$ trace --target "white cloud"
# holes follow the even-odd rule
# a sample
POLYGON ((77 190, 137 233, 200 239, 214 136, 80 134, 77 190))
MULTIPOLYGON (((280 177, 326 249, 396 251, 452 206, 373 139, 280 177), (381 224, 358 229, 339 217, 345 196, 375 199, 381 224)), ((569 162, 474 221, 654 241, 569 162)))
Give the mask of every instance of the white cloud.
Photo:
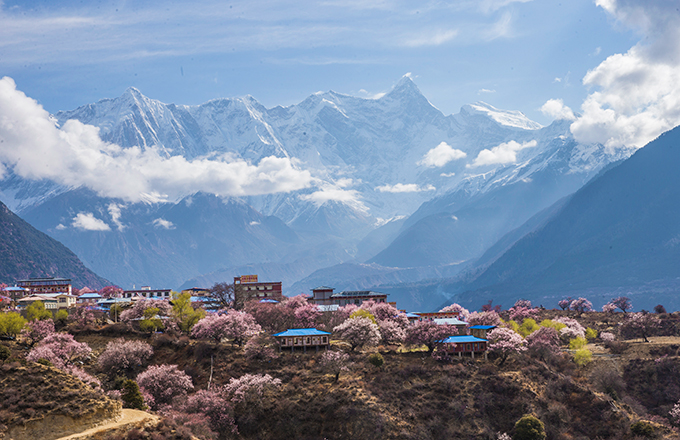
POLYGON ((517 152, 523 149, 537 146, 537 141, 533 140, 521 144, 515 141, 511 141, 504 143, 492 148, 491 150, 485 149, 480 152, 471 165, 467 165, 467 167, 476 167, 485 165, 502 164, 513 163, 517 161, 517 152))
POLYGON ((478 94, 487 93, 496 93, 496 90, 491 89, 487 89, 483 88, 479 90, 478 89, 478 94))
POLYGON ((151 223, 157 228, 163 228, 168 230, 175 229, 175 225, 170 221, 166 220, 162 218, 157 218, 151 223))
POLYGON ((540 110, 546 115, 551 117, 556 120, 563 119, 570 120, 574 120, 575 116, 572 110, 568 106, 564 105, 562 99, 550 99, 542 106, 540 110))
POLYGON ((252 221, 249 224, 250 226, 254 226, 259 225, 262 223, 258 221, 252 221))
POLYGON ((368 208, 361 200, 360 194, 357 190, 345 189, 353 183, 352 179, 341 179, 333 183, 323 183, 318 191, 299 196, 303 200, 310 201, 317 206, 322 206, 324 203, 332 201, 342 203, 358 211, 364 212, 368 212, 368 208))
POLYGON ((441 173, 440 176, 443 177, 453 177, 457 174, 454 172, 450 172, 452 173, 441 173))
POLYGON ((640 33, 643 39, 624 54, 617 54, 610 56, 583 77, 583 83, 593 89, 582 105, 582 115, 572 124, 571 129, 576 139, 586 143, 601 143, 611 150, 624 147, 641 147, 664 131, 680 124, 680 13, 677 2, 662 0, 599 0, 595 2, 622 23, 640 33))
POLYGON ((408 38, 403 42, 404 46, 410 47, 437 46, 446 43, 454 39, 458 34, 458 30, 439 30, 431 32, 424 33, 408 38))
POLYGON ((380 186, 375 188, 376 190, 381 192, 398 193, 422 192, 425 191, 433 191, 437 189, 433 185, 429 185, 422 187, 416 184, 406 184, 398 183, 394 185, 388 185, 380 186))
POLYGON ((110 226, 100 219, 97 219, 93 214, 89 212, 85 213, 81 212, 76 215, 73 219, 72 226, 79 229, 83 230, 94 231, 107 231, 111 230, 110 226))
POLYGON ((66 226, 60 223, 56 227, 57 230, 65 230, 66 228, 66 226))
POLYGON ((108 211, 112 219, 112 221, 116 226, 119 231, 122 231, 127 227, 120 222, 121 213, 121 208, 124 205, 119 205, 115 203, 111 203, 108 207, 108 211))
POLYGON ((309 171, 299 169, 295 160, 285 157, 265 157, 256 165, 226 155, 188 160, 181 156, 166 157, 155 147, 143 149, 137 147, 125 148, 102 141, 97 128, 71 119, 60 128, 56 127, 47 112, 33 100, 17 89, 12 78, 6 77, 0 79, 0 162, 22 177, 30 179, 49 179, 60 184, 72 187, 85 186, 97 192, 100 196, 118 198, 133 202, 153 202, 168 199, 176 200, 184 195, 201 191, 223 196, 245 196, 294 191, 311 186, 312 178, 309 171))
POLYGON ((445 142, 441 142, 438 146, 430 150, 424 155, 422 160, 416 163, 417 165, 421 165, 429 167, 441 167, 454 160, 465 158, 467 154, 461 150, 455 149, 445 142))

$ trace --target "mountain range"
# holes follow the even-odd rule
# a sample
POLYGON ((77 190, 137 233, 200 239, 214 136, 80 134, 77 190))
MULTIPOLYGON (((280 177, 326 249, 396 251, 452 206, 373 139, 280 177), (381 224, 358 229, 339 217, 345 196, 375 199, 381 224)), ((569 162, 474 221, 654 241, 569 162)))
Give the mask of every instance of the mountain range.
POLYGON ((160 103, 131 87, 120 96, 53 115, 58 126, 71 119, 98 127, 102 140, 127 148, 156 148, 167 157, 204 158, 223 153, 255 164, 269 156, 292 158, 314 177, 315 186, 298 191, 246 197, 221 197, 189 190, 176 200, 133 203, 98 196, 90 189, 63 187, 50 182, 21 179, 9 170, 0 184, 0 199, 33 225, 67 245, 94 271, 122 286, 145 285, 176 288, 227 280, 246 272, 259 274, 261 279, 283 280, 286 294, 306 293, 320 283, 341 289, 399 285, 392 298, 405 308, 429 310, 453 294, 440 288, 439 293, 405 287, 421 281, 455 276, 502 238, 557 201, 579 189, 609 164, 626 158, 632 151, 610 151, 601 145, 584 145, 575 141, 569 130, 570 121, 559 120, 544 128, 518 111, 499 110, 486 103, 465 104, 457 114, 445 116, 424 97, 410 77, 403 78, 380 99, 366 99, 330 92, 313 94, 297 105, 267 109, 251 97, 220 99, 193 106, 160 103))
POLYGON ((17 280, 35 277, 59 277, 70 278, 74 286, 78 288, 87 287, 98 289, 111 283, 100 277, 84 266, 77 256, 62 244, 36 229, 8 209, 4 204, 0 202, 0 282, 12 286, 17 280))

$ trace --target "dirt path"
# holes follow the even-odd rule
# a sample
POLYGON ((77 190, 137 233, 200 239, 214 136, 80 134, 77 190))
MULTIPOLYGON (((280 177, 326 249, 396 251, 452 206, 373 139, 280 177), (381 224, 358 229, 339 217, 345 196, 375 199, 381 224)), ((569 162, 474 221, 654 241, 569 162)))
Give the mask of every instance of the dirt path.
POLYGON ((136 425, 154 423, 161 419, 158 416, 142 411, 131 409, 123 409, 121 417, 116 420, 94 428, 89 429, 80 433, 74 434, 57 439, 58 440, 68 440, 83 439, 109 431, 123 428, 127 425, 136 425))

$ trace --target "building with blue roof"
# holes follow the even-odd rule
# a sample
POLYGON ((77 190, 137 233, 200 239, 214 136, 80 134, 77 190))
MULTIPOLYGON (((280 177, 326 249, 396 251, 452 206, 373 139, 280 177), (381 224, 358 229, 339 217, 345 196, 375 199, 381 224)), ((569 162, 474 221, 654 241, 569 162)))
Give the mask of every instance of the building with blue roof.
POLYGON ((474 336, 483 339, 487 339, 487 333, 491 330, 497 327, 498 326, 492 325, 475 325, 468 328, 470 329, 470 333, 474 336))
POLYGON ((437 349, 451 354, 457 353, 460 358, 463 354, 470 353, 473 360, 475 357, 475 353, 480 354, 484 353, 484 358, 487 359, 487 347, 488 341, 485 339, 479 338, 472 335, 457 335, 453 336, 450 336, 442 340, 438 341, 437 349))
POLYGON ((290 329, 273 335, 279 346, 279 352, 284 348, 290 348, 293 353, 296 347, 301 348, 306 353, 308 347, 314 347, 317 353, 320 347, 324 347, 328 349, 330 342, 331 333, 319 330, 315 328, 304 328, 300 329, 290 329))

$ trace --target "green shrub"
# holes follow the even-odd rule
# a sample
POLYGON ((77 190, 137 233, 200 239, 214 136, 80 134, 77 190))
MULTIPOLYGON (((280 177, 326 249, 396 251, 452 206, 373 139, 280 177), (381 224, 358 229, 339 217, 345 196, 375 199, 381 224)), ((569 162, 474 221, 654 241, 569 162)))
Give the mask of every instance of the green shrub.
POLYGON ((55 323, 56 323, 62 326, 66 325, 68 322, 68 313, 66 309, 60 309, 56 312, 55 319, 55 323))
POLYGON ((586 365, 592 361, 592 354, 589 349, 583 348, 579 348, 574 354, 574 360, 576 364, 582 367, 586 365))
POLYGON ((3 345, 0 345, 0 360, 4 362, 4 361, 10 357, 11 353, 10 349, 7 347, 3 345))
POLYGON ((364 309, 358 309, 356 310, 350 314, 350 318, 352 319, 360 317, 369 319, 370 320, 375 324, 377 324, 376 319, 373 314, 372 314, 368 311, 364 309))
POLYGON ((121 397, 123 404, 123 408, 129 408, 133 409, 144 410, 148 407, 144 404, 144 400, 138 385, 134 380, 128 379, 123 384, 123 391, 121 397))
POLYGON ((598 334, 597 335, 597 331, 591 328, 587 328, 585 332, 585 337, 587 340, 591 340, 596 338, 598 334))
POLYGON ((649 422, 640 420, 636 422, 631 425, 631 432, 636 435, 649 438, 654 436, 655 431, 653 426, 649 422))
POLYGON ((35 301, 26 308, 26 316, 29 321, 38 320, 44 320, 52 318, 52 313, 46 309, 44 303, 41 301, 35 301))
POLYGON ((368 360, 369 363, 379 368, 381 368, 384 364, 384 360, 383 356, 379 353, 376 352, 369 355, 368 360))
POLYGON ((46 359, 42 358, 39 359, 35 362, 43 365, 52 367, 53 365, 54 364, 50 361, 46 359))
POLYGON ((15 312, 8 312, 6 313, 0 313, 0 335, 5 335, 10 337, 14 337, 19 334, 25 325, 26 321, 19 313, 15 312))
POLYGON ((541 421, 536 417, 532 415, 525 415, 516 422, 514 429, 514 433, 512 437, 513 440, 543 440, 546 438, 545 427, 542 421, 541 421))
POLYGON ((586 338, 582 337, 578 337, 573 339, 569 342, 569 348, 573 350, 578 350, 584 348, 587 343, 587 342, 586 338))

